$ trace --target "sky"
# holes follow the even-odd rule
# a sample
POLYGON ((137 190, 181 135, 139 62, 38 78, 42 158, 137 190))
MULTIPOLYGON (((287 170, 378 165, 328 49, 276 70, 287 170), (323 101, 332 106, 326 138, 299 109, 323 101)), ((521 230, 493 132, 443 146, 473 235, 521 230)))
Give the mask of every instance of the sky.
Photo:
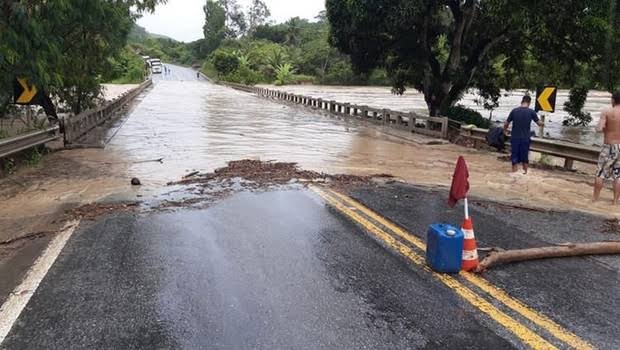
MULTIPOLYGON (((188 42, 203 38, 204 13, 202 8, 207 0, 170 0, 164 5, 159 5, 153 14, 146 14, 136 22, 148 31, 152 33, 164 35, 180 41, 188 42)), ((319 12, 324 10, 325 0, 264 0, 271 12, 271 19, 276 22, 283 22, 292 17, 296 16, 308 19, 314 19, 319 12)), ((239 4, 245 8, 250 4, 251 0, 238 0, 239 4)))

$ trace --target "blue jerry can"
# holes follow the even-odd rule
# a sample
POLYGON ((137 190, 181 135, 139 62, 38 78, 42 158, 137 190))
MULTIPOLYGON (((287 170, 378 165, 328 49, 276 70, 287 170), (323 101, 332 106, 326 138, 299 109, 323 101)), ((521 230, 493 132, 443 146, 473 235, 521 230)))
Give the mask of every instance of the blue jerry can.
POLYGON ((453 226, 446 224, 432 224, 429 228, 427 236, 426 262, 434 271, 445 273, 457 273, 461 270, 464 234, 461 230, 453 226))

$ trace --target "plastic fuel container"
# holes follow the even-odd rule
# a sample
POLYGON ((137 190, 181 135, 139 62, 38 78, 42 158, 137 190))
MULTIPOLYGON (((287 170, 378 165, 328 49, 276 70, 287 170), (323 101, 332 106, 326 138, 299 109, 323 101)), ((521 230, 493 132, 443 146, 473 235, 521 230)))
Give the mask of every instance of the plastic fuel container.
POLYGON ((426 263, 435 271, 445 273, 457 273, 461 270, 464 234, 461 230, 451 225, 445 224, 432 224, 429 228, 427 236, 426 263))

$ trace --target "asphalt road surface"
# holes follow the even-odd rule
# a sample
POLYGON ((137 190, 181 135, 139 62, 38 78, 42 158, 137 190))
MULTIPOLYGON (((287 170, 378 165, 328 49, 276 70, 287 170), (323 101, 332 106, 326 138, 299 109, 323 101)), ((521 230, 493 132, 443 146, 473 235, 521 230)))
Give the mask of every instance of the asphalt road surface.
MULTIPOLYGON (((619 331, 618 272, 592 261, 551 262, 500 269, 482 282, 471 277, 439 275, 426 270, 416 257, 415 244, 404 248, 381 234, 390 230, 389 223, 372 221, 361 209, 326 190, 287 190, 237 193, 204 210, 183 210, 167 213, 115 215, 81 225, 70 239, 2 344, 2 349, 63 348, 309 349, 516 348, 584 348, 595 347, 613 349, 620 345, 615 335, 619 331), (504 294, 495 289, 486 294, 484 282, 511 292, 504 294), (512 302, 525 303, 515 308, 512 302)), ((413 223, 412 204, 389 208, 392 196, 408 194, 437 204, 443 196, 413 189, 394 187, 357 190, 367 201, 413 223)), ((516 227, 506 226, 506 236, 528 235, 516 227)), ((488 226, 502 223, 491 221, 479 228, 488 233, 488 226)), ((446 210, 446 220, 455 220, 456 214, 446 210)))
MULTIPOLYGON (((425 233, 430 222, 460 223, 461 209, 446 209, 446 192, 395 183, 373 184, 336 190, 296 185, 253 191, 241 187, 203 209, 184 208, 157 210, 147 206, 136 212, 111 214, 89 221, 85 220, 51 238, 49 246, 0 309, 0 349, 531 349, 620 349, 620 294, 619 261, 618 257, 577 258, 500 266, 482 276, 465 273, 450 275, 434 273, 424 263, 425 233)), ((472 211, 480 246, 510 249, 554 244, 572 240, 613 240, 618 235, 603 232, 604 219, 582 214, 527 210, 472 199, 472 211)), ((174 66, 171 74, 158 76, 156 80, 197 80, 193 70, 174 66)), ((139 144, 136 133, 121 130, 114 142, 121 144, 125 138, 139 144)), ((144 126, 143 120, 129 121, 127 128, 144 126)), ((148 102, 143 112, 145 116, 158 106, 148 102)), ((147 144, 157 149, 157 140, 147 144)), ((170 154, 183 154, 178 148, 170 154)))

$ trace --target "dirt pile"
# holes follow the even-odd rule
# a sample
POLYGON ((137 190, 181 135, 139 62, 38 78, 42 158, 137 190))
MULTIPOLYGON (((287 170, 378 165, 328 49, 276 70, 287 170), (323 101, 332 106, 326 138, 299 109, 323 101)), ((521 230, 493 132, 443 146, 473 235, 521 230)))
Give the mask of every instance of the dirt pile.
POLYGON ((78 219, 93 220, 101 216, 116 213, 138 211, 140 203, 138 202, 124 202, 122 203, 112 203, 108 204, 102 203, 103 204, 93 203, 87 204, 73 209, 66 212, 66 219, 78 219))
POLYGON ((275 162, 245 159, 247 160, 232 161, 228 163, 228 166, 217 169, 212 173, 202 174, 192 174, 180 181, 169 183, 169 185, 179 185, 198 184, 218 180, 227 180, 239 178, 252 182, 259 185, 271 185, 286 184, 296 180, 302 182, 331 182, 341 184, 365 183, 371 180, 372 176, 358 176, 338 174, 339 175, 331 175, 314 171, 300 169, 296 163, 275 162))

